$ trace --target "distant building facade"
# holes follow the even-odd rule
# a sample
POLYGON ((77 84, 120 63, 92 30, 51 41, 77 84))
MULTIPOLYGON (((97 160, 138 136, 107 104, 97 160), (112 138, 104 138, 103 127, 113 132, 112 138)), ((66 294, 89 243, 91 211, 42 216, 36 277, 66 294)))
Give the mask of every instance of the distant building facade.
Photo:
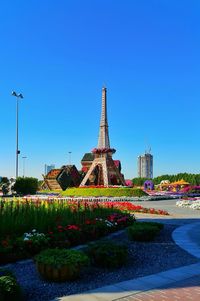
POLYGON ((46 175, 53 169, 55 169, 55 165, 53 164, 49 165, 45 164, 45 169, 44 174, 46 175))
POLYGON ((149 153, 145 153, 144 155, 138 156, 138 177, 147 178, 153 178, 153 155, 152 155, 149 153))

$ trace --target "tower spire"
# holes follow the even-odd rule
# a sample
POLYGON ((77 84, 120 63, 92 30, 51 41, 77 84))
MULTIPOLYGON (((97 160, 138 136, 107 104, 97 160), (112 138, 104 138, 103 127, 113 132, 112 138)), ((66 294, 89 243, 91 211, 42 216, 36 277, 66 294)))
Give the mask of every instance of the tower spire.
POLYGON ((110 147, 109 135, 108 130, 107 110, 107 91, 106 87, 103 87, 102 90, 102 103, 101 114, 100 125, 98 143, 98 149, 106 148, 109 149, 110 147))

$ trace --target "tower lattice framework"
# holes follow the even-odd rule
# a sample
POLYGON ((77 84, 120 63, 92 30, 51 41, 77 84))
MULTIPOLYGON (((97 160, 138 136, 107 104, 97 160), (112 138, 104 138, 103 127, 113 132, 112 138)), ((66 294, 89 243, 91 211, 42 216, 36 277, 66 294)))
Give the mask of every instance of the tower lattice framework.
POLYGON ((107 109, 107 90, 104 86, 102 89, 102 102, 101 115, 99 133, 98 143, 98 147, 93 150, 94 155, 94 159, 90 167, 80 185, 81 186, 85 186, 90 184, 94 182, 94 179, 97 185, 101 185, 106 186, 112 185, 112 177, 114 176, 117 182, 117 185, 121 185, 125 186, 125 182, 120 172, 116 166, 112 158, 113 153, 115 153, 115 149, 111 148, 110 147, 109 134, 108 130, 107 109))

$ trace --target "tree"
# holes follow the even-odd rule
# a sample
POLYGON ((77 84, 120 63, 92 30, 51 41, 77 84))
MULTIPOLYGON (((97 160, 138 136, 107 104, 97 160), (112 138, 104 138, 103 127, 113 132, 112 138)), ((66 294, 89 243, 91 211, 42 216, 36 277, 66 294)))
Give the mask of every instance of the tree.
POLYGON ((9 179, 6 177, 2 177, 0 183, 0 185, 7 184, 9 183, 9 179))
POLYGON ((140 177, 132 179, 132 182, 134 186, 143 186, 143 185, 146 180, 150 180, 147 178, 141 178, 140 177))
POLYGON ((16 193, 21 195, 34 194, 37 192, 38 188, 38 179, 30 177, 24 177, 26 178, 18 177, 16 180, 16 181, 13 188, 16 192, 16 193))

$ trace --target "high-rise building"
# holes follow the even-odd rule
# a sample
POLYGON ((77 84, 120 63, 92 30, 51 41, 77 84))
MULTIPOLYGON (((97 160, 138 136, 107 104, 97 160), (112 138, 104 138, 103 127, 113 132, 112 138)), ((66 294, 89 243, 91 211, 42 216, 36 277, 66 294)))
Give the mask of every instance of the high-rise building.
POLYGON ((45 164, 45 175, 46 175, 53 169, 55 169, 55 164, 53 164, 49 165, 45 164))
POLYGON ((153 178, 153 155, 152 155, 149 153, 145 153, 144 155, 138 156, 138 177, 147 178, 153 178))

